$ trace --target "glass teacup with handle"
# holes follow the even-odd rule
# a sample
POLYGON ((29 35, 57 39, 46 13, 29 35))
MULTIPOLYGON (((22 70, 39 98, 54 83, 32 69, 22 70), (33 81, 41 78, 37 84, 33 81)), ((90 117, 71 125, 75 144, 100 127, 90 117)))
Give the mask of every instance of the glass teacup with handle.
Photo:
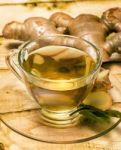
POLYGON ((7 62, 10 67, 20 80, 24 82, 29 92, 34 99, 39 103, 40 107, 41 118, 42 118, 44 124, 55 127, 65 127, 72 126, 78 123, 81 116, 77 113, 74 113, 74 115, 70 115, 77 110, 77 108, 88 94, 92 88, 98 72, 100 68, 101 64, 101 56, 99 50, 93 45, 89 42, 85 40, 76 37, 63 35, 54 35, 50 36, 42 36, 35 40, 26 42, 19 47, 19 51, 14 52, 6 58, 7 62))

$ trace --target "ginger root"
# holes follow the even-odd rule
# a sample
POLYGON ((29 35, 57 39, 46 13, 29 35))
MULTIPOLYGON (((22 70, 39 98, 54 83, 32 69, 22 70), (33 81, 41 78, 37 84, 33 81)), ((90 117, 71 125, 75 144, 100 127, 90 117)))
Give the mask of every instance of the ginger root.
POLYGON ((113 52, 116 52, 121 54, 121 8, 115 7, 117 8, 112 8, 104 12, 101 19, 102 19, 103 22, 107 25, 110 30, 116 33, 112 38, 107 40, 104 44, 104 47, 103 47, 105 51, 107 51, 110 56, 113 52))
POLYGON ((55 13, 51 16, 49 20, 54 22, 56 24, 57 30, 61 31, 60 30, 60 28, 63 32, 64 33, 68 33, 69 32, 68 29, 69 25, 70 27, 70 22, 74 19, 72 17, 67 14, 66 14, 62 12, 57 12, 55 13))
POLYGON ((111 83, 109 79, 109 70, 101 69, 103 70, 99 72, 97 77, 92 91, 101 90, 106 91, 110 90, 112 86, 111 87, 111 83))
POLYGON ((121 30, 121 8, 115 7, 116 8, 112 8, 108 10, 103 13, 101 18, 104 23, 105 21, 105 24, 112 30, 116 30, 114 31, 120 32, 121 30))
MULTIPOLYGON (((89 14, 81 14, 74 18, 62 12, 57 12, 51 15, 49 19, 47 19, 40 17, 33 17, 28 19, 23 22, 25 23, 13 22, 9 23, 4 27, 3 31, 3 35, 5 38, 22 40, 23 41, 31 40, 37 38, 42 35, 63 34, 67 34, 76 36, 87 40, 91 42, 99 49, 100 49, 102 54, 103 60, 103 62, 111 61, 112 56, 114 52, 115 53, 120 54, 117 56, 121 56, 121 8, 116 7, 105 11, 100 18, 97 16, 89 14), (115 35, 109 39, 107 37, 113 32, 115 32, 115 35)), ((85 44, 84 47, 88 50, 86 51, 91 51, 91 47, 90 46, 85 44)))
POLYGON ((3 35, 5 38, 12 39, 16 39, 24 41, 31 40, 32 40, 39 37, 41 35, 46 35, 59 34, 59 32, 56 28, 56 25, 52 22, 44 18, 40 17, 31 17, 33 18, 29 18, 24 21, 24 23, 21 23, 13 21, 14 22, 9 23, 4 27, 3 31, 3 35))
MULTIPOLYGON (((105 39, 109 30, 103 23, 102 24, 100 18, 94 15, 86 14, 82 14, 80 15, 75 18, 74 19, 71 23, 71 25, 69 27, 70 34, 75 36, 80 37, 89 41, 95 45, 95 46, 101 50, 103 57, 103 61, 107 61, 109 58, 109 56, 106 51, 103 51, 102 46, 104 45, 105 39)), ((91 50, 91 46, 88 45, 88 46, 85 45, 86 48, 87 46, 87 51, 90 51, 91 50)))

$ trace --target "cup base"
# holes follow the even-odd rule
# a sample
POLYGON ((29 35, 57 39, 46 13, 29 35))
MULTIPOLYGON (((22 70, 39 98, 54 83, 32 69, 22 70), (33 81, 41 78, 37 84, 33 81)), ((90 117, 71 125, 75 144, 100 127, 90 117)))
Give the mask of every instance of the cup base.
POLYGON ((52 111, 51 111, 47 109, 42 108, 41 111, 41 117, 43 121, 44 124, 50 126, 59 128, 63 128, 73 126, 78 124, 80 119, 80 114, 78 113, 73 114, 75 115, 69 115, 77 109, 75 109, 67 111, 60 112, 52 111))

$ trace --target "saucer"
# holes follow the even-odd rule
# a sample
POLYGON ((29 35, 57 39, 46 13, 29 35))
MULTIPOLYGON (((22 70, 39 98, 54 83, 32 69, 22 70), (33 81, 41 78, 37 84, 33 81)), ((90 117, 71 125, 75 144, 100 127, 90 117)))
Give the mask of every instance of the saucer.
POLYGON ((78 124, 71 127, 61 128, 50 127, 50 126, 44 124, 42 118, 41 120, 41 116, 40 109, 36 109, 34 110, 24 111, 18 112, 8 113, 1 115, 1 121, 8 127, 19 134, 31 139, 42 142, 50 143, 61 144, 78 143, 87 141, 100 137, 104 135, 113 129, 120 123, 121 119, 113 117, 109 120, 102 123, 98 122, 93 122, 93 123, 88 120, 87 120, 80 116, 80 121, 78 124))

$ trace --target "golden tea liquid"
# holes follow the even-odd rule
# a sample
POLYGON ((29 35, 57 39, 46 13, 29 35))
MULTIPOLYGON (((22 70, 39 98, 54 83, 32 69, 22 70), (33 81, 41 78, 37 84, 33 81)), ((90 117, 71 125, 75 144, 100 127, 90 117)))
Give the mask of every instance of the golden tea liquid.
POLYGON ((86 94, 90 89, 92 85, 92 82, 86 83, 82 81, 83 82, 78 82, 75 80, 89 74, 94 68, 95 64, 94 60, 86 53, 82 51, 76 50, 78 49, 62 46, 46 46, 48 47, 41 48, 34 51, 34 52, 27 56, 27 58, 22 64, 25 70, 39 79, 44 78, 42 79, 47 79, 48 82, 42 82, 41 80, 35 83, 33 81, 29 81, 29 85, 32 93, 42 107, 45 107, 54 111, 62 111, 66 110, 71 109, 79 104, 84 98, 86 94))
POLYGON ((39 103, 41 107, 49 111, 61 113, 67 111, 72 110, 80 104, 83 99, 84 99, 88 92, 91 88, 93 84, 91 80, 88 81, 84 79, 80 80, 78 79, 80 78, 87 75, 93 70, 95 66, 95 62, 94 61, 87 53, 77 49, 63 46, 48 46, 38 49, 26 56, 26 58, 23 62, 22 66, 23 66, 25 70, 34 76, 34 80, 33 78, 27 82, 28 87, 32 94, 39 103))

